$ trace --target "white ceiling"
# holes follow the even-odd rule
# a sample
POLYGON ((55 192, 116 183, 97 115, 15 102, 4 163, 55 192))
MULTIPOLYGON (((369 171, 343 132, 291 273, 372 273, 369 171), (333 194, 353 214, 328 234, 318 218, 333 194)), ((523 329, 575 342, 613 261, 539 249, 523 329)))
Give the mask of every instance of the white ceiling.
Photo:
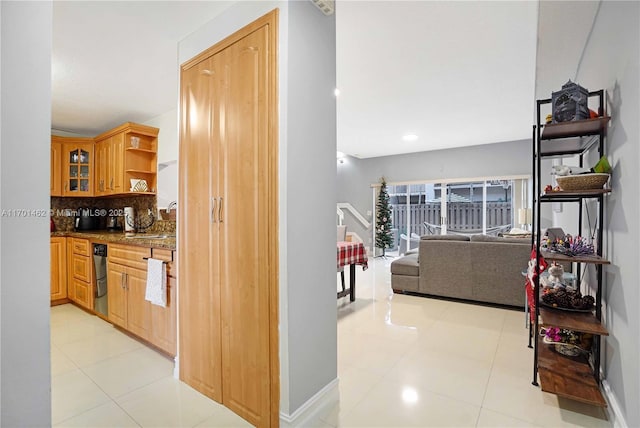
POLYGON ((370 157, 500 142, 530 138, 534 104, 537 2, 528 1, 470 2, 444 1, 387 1, 357 2, 345 1, 337 5, 337 79, 340 92, 338 100, 338 150, 359 157, 370 157), (416 142, 404 142, 401 137, 409 132, 418 136, 416 142))
POLYGON ((127 121, 143 122, 177 108, 178 88, 177 43, 235 2, 229 1, 53 1, 52 113, 52 128, 92 137, 127 121))
MULTIPOLYGON (((338 106, 338 150, 362 158, 530 138, 533 109, 536 43, 537 1, 466 2, 434 1, 340 1, 336 4, 338 106), (406 133, 418 134, 417 141, 409 143, 401 141, 406 133)), ((54 1, 52 128, 87 135, 96 135, 126 121, 144 122, 177 107, 178 87, 177 42, 234 3, 218 1, 68 2, 54 1)))

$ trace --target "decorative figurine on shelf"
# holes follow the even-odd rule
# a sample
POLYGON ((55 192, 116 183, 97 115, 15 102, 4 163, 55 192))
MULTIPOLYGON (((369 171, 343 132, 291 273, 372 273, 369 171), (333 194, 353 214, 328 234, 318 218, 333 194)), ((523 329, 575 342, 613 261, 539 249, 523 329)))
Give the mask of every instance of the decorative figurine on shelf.
POLYGON ((589 93, 586 89, 575 83, 569 80, 560 91, 552 92, 552 115, 553 123, 557 123, 578 120, 582 120, 591 118, 587 103, 589 93))
POLYGON ((553 262, 551 267, 549 267, 548 272, 549 272, 548 283, 555 288, 564 288, 564 282, 563 278, 564 274, 564 270, 563 266, 553 262))

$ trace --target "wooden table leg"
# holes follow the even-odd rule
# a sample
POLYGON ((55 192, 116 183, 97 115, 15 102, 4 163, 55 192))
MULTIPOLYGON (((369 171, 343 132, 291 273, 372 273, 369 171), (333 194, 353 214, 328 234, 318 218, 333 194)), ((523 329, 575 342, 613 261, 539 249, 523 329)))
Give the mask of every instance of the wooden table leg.
POLYGON ((356 265, 354 264, 350 264, 350 301, 353 302, 355 301, 356 275, 356 265))

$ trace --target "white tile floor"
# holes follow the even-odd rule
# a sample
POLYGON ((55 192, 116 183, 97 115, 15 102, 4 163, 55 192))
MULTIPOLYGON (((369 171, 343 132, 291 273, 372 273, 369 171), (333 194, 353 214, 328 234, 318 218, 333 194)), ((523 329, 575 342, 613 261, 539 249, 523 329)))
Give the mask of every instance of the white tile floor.
POLYGON ((206 397, 173 377, 173 361, 150 349, 133 339, 113 328, 110 324, 71 305, 51 307, 52 426, 69 427, 245 427, 252 426, 227 409, 206 397))
MULTIPOLYGON (((371 259, 368 271, 357 270, 357 301, 351 304, 346 297, 338 301, 338 368, 340 403, 308 425, 315 427, 426 427, 430 426, 481 427, 549 427, 570 426, 611 427, 602 409, 556 398, 531 385, 532 367, 532 350, 527 347, 527 333, 522 312, 402 295, 393 295, 390 286, 389 266, 392 259, 371 259)), ((112 328, 109 324, 70 305, 51 308, 53 426, 120 427, 134 426, 155 427, 236 427, 249 425, 226 408, 210 400, 172 377, 173 365, 171 361, 112 328)))

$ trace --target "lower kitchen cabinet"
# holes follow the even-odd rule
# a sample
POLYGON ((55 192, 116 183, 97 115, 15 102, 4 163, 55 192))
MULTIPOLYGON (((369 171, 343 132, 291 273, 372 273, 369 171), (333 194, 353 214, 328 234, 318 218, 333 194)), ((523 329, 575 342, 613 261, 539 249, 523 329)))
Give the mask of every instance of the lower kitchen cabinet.
MULTIPOLYGON (((155 346, 172 355, 176 355, 176 335, 175 278, 170 276, 172 266, 168 262, 167 285, 168 290, 167 307, 156 306, 145 300, 147 274, 146 269, 148 262, 144 259, 152 256, 152 249, 126 245, 114 244, 109 246, 107 275, 108 293, 108 320, 155 346)), ((169 262, 173 256, 171 250, 153 249, 153 256, 169 262)))
POLYGON ((152 257, 158 259, 165 261, 167 265, 167 307, 162 307, 155 305, 151 305, 151 325, 152 325, 150 342, 172 355, 176 355, 177 351, 177 322, 176 303, 177 263, 175 253, 170 250, 162 249, 152 249, 152 257))
POLYGON ((115 324, 144 339, 149 339, 150 317, 150 303, 144 299, 146 284, 146 271, 140 268, 146 266, 145 258, 151 257, 151 249, 149 248, 121 245, 110 245, 108 251, 107 275, 108 299, 108 319, 115 324))
POLYGON ((151 303, 145 300, 145 296, 147 275, 146 271, 134 268, 127 268, 126 282, 127 306, 127 329, 132 333, 144 339, 149 340, 151 336, 150 332, 152 327, 151 318, 151 303))
POLYGON ((94 301, 93 296, 93 262, 91 256, 91 247, 89 239, 73 238, 68 239, 67 245, 69 246, 68 255, 70 257, 69 266, 68 298, 77 304, 87 309, 92 310, 94 301))
POLYGON ((50 270, 51 274, 50 283, 50 300, 53 302, 67 299, 67 258, 66 237, 52 237, 50 240, 50 270))
POLYGON ((114 263, 108 262, 107 275, 108 318, 111 323, 127 329, 127 306, 126 281, 127 267, 114 263))

